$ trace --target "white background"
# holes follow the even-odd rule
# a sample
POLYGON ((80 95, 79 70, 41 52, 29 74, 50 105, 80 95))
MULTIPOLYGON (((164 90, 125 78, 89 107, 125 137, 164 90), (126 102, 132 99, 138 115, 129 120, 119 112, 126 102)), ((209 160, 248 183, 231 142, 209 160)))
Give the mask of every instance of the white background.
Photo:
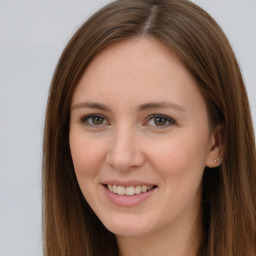
MULTIPOLYGON (((43 122, 48 90, 55 66, 63 48, 77 28, 95 11, 109 1, 105 0, 90 1, 83 0, 0 0, 0 256, 42 256, 41 233, 41 167, 43 122)), ((255 127, 256 125, 256 35, 256 0, 194 0, 214 17, 227 35, 236 54, 242 70, 248 91, 255 127)))

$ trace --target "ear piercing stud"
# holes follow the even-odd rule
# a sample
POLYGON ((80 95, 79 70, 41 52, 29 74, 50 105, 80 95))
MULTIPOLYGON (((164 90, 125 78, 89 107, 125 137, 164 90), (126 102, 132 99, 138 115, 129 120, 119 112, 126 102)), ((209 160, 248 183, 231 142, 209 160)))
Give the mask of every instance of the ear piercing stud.
POLYGON ((220 164, 220 158, 218 156, 214 161, 215 163, 220 164))

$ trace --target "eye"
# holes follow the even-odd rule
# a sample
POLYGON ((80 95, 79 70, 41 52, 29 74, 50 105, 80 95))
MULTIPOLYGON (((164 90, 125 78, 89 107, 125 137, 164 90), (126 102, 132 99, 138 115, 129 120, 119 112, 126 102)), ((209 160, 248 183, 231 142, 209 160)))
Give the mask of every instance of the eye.
POLYGON ((81 122, 88 126, 101 126, 108 125, 109 123, 103 116, 96 114, 93 114, 86 116, 81 119, 81 122))
POLYGON ((174 124, 176 124, 175 120, 165 115, 157 114, 153 114, 155 115, 152 115, 146 123, 146 125, 155 126, 160 128, 164 128, 174 124))

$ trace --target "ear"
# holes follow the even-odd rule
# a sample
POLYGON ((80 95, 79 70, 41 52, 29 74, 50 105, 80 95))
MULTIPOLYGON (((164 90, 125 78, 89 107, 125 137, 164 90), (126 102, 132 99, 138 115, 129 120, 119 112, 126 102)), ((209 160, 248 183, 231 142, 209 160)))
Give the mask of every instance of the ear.
POLYGON ((218 125, 212 130, 211 134, 209 148, 209 152, 206 161, 206 166, 210 168, 214 168, 219 166, 221 163, 224 151, 223 138, 223 130, 221 125, 218 125))

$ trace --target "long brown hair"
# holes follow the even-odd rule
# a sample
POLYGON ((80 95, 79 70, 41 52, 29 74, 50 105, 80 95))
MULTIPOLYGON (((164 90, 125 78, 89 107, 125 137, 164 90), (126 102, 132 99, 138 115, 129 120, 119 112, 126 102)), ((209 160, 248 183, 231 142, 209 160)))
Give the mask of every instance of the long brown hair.
POLYGON ((197 81, 199 89, 205 99, 212 125, 222 124, 223 130, 223 137, 225 150, 221 166, 213 169, 205 169, 203 181, 202 209, 203 239, 197 255, 218 256, 227 256, 256 255, 256 163, 255 140, 247 94, 237 61, 226 37, 214 20, 203 10, 191 2, 184 0, 117 0, 103 8, 91 17, 75 34, 66 47, 59 61, 51 84, 46 115, 44 137, 43 178, 43 210, 44 256, 61 256, 74 255, 79 256, 112 255, 119 255, 115 236, 105 228, 89 207, 80 190, 75 176, 69 146, 69 129, 70 105, 72 94, 83 72, 97 53, 112 42, 131 37, 152 37, 162 42, 175 52, 197 81))

